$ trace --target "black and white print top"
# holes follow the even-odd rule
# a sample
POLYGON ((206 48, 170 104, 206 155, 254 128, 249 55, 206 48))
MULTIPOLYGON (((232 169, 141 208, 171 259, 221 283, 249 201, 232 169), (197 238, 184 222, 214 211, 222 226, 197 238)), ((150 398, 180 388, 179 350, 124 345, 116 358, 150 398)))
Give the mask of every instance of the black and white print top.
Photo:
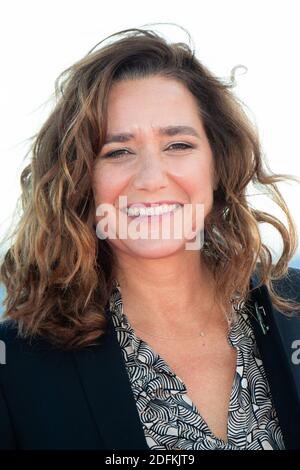
POLYGON ((121 290, 118 281, 114 280, 114 287, 110 300, 110 309, 117 336, 122 352, 137 408, 144 431, 146 441, 150 449, 156 450, 173 449, 200 450, 210 449, 231 450, 245 450, 284 449, 283 439, 277 416, 272 403, 270 391, 261 359, 256 346, 254 334, 250 323, 240 301, 233 306, 238 313, 236 322, 232 324, 228 337, 230 344, 237 349, 237 365, 230 398, 228 418, 228 441, 226 442, 214 435, 187 394, 186 386, 161 357, 145 342, 136 335, 123 309, 121 290))

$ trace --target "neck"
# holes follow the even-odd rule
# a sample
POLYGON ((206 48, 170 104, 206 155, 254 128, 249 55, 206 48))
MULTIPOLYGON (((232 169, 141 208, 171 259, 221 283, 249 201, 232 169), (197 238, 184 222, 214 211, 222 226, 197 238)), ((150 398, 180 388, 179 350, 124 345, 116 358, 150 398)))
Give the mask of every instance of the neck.
POLYGON ((203 331, 208 320, 216 306, 214 295, 214 286, 213 277, 209 270, 204 264, 198 252, 187 251, 183 256, 174 256, 157 260, 147 259, 134 259, 122 256, 118 258, 119 265, 115 276, 121 287, 123 310, 132 325, 138 327, 155 335, 189 335, 195 331, 203 331))

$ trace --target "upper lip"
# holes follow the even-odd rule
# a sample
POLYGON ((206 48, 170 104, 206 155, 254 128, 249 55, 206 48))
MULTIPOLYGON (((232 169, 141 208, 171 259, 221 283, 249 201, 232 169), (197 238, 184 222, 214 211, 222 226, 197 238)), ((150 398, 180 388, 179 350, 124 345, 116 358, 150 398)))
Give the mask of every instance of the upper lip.
POLYGON ((156 207, 160 205, 166 204, 170 205, 171 204, 179 204, 183 205, 183 203, 179 201, 173 200, 162 200, 164 201, 147 202, 129 203, 124 209, 131 207, 131 208, 138 207, 156 207))

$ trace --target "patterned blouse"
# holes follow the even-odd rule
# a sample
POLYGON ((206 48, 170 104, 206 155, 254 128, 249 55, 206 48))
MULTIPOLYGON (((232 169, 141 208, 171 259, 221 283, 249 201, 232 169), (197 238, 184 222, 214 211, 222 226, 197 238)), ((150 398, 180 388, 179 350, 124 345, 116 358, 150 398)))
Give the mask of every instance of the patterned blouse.
POLYGON ((110 301, 110 308, 118 339, 122 352, 137 408, 144 432, 146 441, 150 449, 156 450, 173 449, 198 450, 212 449, 229 450, 245 450, 284 449, 283 439, 276 412, 273 406, 269 387, 263 365, 255 342, 255 338, 247 315, 243 309, 243 302, 239 301, 234 304, 238 320, 232 324, 228 338, 229 343, 237 349, 237 365, 230 398, 228 418, 228 443, 214 435, 187 394, 186 386, 161 357, 145 342, 136 335, 123 310, 121 291, 118 281, 114 280, 114 287, 110 301))

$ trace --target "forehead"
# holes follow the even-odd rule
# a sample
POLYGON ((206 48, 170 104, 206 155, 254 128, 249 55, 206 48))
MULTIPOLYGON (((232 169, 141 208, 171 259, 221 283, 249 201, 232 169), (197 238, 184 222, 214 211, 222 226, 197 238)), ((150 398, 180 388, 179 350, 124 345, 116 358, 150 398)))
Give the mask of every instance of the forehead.
POLYGON ((172 125, 185 124, 186 126, 196 124, 201 125, 200 118, 200 110, 196 99, 183 83, 176 80, 163 77, 149 77, 147 78, 120 81, 114 84, 109 93, 107 115, 109 131, 128 131, 131 126, 135 127, 152 126, 153 128, 166 127, 172 125))

